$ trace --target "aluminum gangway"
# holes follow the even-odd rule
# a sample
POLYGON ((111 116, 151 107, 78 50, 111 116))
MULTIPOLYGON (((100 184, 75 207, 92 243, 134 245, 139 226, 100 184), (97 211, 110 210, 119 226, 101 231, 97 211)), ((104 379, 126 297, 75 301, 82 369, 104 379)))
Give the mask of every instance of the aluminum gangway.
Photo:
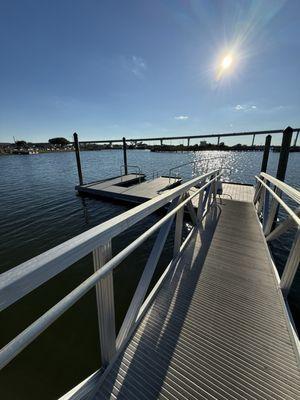
POLYGON ((0 352, 0 367, 4 367, 52 323, 88 291, 96 287, 102 365, 98 370, 64 395, 61 399, 259 399, 300 399, 300 361, 299 342, 286 299, 299 264, 300 244, 300 233, 299 207, 294 210, 283 200, 286 196, 299 205, 300 193, 284 183, 262 172, 258 177, 253 200, 245 194, 245 186, 236 185, 235 197, 217 196, 217 189, 221 175, 220 170, 215 170, 191 180, 88 231, 0 275, 0 307, 4 309, 92 251, 95 271, 91 276, 10 342, 0 352), (156 239, 118 335, 115 329, 113 281, 112 274, 115 267, 156 231, 156 239), (170 210, 154 225, 116 255, 112 256, 111 239, 167 204, 170 210), (296 236, 280 279, 268 248, 268 243, 293 227, 296 236), (168 235, 173 226, 175 230, 173 258, 149 294, 148 289, 168 235), (189 211, 192 227, 185 239, 182 234, 185 208, 189 211), (288 217, 275 227, 273 222, 280 205, 288 217), (239 188, 243 196, 238 197, 239 188), (195 212, 195 199, 198 205, 195 212))

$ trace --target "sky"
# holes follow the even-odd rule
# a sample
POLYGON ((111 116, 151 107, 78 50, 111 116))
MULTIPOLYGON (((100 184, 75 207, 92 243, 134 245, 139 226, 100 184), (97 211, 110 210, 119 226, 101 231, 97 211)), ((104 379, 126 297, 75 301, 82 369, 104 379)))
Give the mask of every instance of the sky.
MULTIPOLYGON (((78 132, 80 140, 96 140, 129 137, 169 136, 276 129, 282 129, 289 125, 295 128, 300 127, 299 107, 300 103, 300 0, 86 0, 0 0, 0 142, 12 142, 13 138, 42 143, 53 137, 61 136, 71 139, 74 131, 78 132), (222 70, 222 60, 229 54, 232 59, 230 67, 222 70)), ((256 139, 257 144, 265 142, 262 136, 256 139)), ((224 141, 229 144, 236 142, 235 138, 224 141)), ((239 140, 247 143, 248 138, 239 140)))

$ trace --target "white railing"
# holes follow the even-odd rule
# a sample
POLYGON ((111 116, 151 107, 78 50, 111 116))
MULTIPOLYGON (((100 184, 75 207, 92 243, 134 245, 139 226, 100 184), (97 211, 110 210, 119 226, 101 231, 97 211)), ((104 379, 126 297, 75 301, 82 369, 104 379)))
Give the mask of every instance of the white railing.
MULTIPOLYGON (((216 191, 217 183, 221 175, 217 169, 187 182, 89 230, 54 248, 0 275, 0 310, 3 310, 89 253, 93 252, 94 273, 87 279, 28 327, 4 347, 0 352, 0 368, 4 367, 51 324, 92 288, 96 287, 102 366, 107 366, 120 350, 130 335, 141 314, 145 309, 156 292, 155 288, 160 284, 168 272, 177 261, 195 229, 202 228, 202 220, 216 204, 216 191), (112 272, 122 261, 158 229, 157 237, 130 305, 117 338, 115 332, 115 316, 112 272), (115 237, 152 213, 170 203, 169 209, 167 213, 149 229, 116 255, 112 257, 111 240, 115 237), (175 217, 176 217, 173 259, 148 297, 144 300, 150 283, 175 217), (182 234, 184 210, 186 205, 194 227, 182 244, 182 234), (196 211, 191 200, 198 195, 196 211), (190 189, 196 186, 200 188, 190 194, 190 189)), ((89 382, 95 383, 97 374, 93 374, 89 382)))
MULTIPOLYGON (((130 168, 135 170, 134 174, 135 172, 136 177, 139 177, 139 182, 141 182, 142 174, 141 168, 139 166, 135 165, 127 165, 127 169, 129 170, 130 168)), ((120 166, 120 167, 121 183, 122 181, 122 177, 125 175, 126 167, 124 164, 120 166)))
MULTIPOLYGON (((192 161, 178 165, 169 169, 169 183, 172 179, 170 178, 179 177, 179 171, 174 175, 174 171, 177 170, 181 170, 182 168, 187 166, 190 165, 192 166, 192 176, 193 176, 197 175, 197 171, 198 173, 200 172, 196 170, 201 166, 203 168, 203 172, 208 172, 209 168, 217 168, 216 166, 209 166, 210 162, 216 160, 220 161, 220 165, 222 160, 223 159, 227 158, 224 156, 220 156, 216 157, 210 157, 192 161)), ((224 168, 230 170, 230 174, 231 173, 231 169, 229 168, 224 168)), ((218 167, 218 168, 222 168, 220 167, 222 166, 218 167)))
POLYGON ((254 199, 254 203, 257 207, 257 212, 262 222, 264 233, 267 243, 279 237, 288 230, 292 228, 296 228, 296 232, 294 240, 280 280, 280 286, 284 296, 287 297, 289 292, 299 265, 300 259, 300 206, 300 192, 283 182, 265 173, 261 173, 259 177, 255 177, 257 181, 256 189, 254 199), (276 225, 277 216, 279 207, 282 207, 288 215, 285 220, 276 225), (297 204, 295 210, 291 209, 282 198, 283 193, 297 204))

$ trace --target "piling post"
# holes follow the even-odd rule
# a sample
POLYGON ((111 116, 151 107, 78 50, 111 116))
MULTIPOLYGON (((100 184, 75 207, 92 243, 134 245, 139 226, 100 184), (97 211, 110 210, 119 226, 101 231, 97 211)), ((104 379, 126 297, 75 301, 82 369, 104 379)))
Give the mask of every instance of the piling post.
POLYGON ((190 145, 190 138, 188 138, 187 146, 189 147, 190 145))
POLYGON ((163 146, 163 139, 160 139, 160 145, 163 146))
POLYGON ((217 140, 217 144, 219 147, 220 141, 220 136, 218 136, 217 140))
POLYGON ((126 176, 128 173, 127 156, 127 152, 126 148, 127 148, 126 144, 126 140, 124 136, 123 139, 123 148, 124 164, 124 171, 126 176))
POLYGON ((276 178, 282 181, 284 181, 288 162, 289 152, 290 147, 293 133, 293 129, 291 127, 287 127, 283 132, 282 141, 277 171, 276 178))
POLYGON ((78 136, 76 132, 73 134, 75 149, 77 165, 78 174, 79 182, 80 185, 83 185, 83 179, 81 166, 80 153, 78 138, 78 136))
POLYGON ((271 135, 267 135, 265 141, 265 143, 263 157, 261 168, 261 172, 266 172, 267 168, 268 161, 270 148, 271 141, 272 137, 271 135))
MULTIPOLYGON (((289 126, 283 131, 281 147, 278 165, 277 171, 276 178, 284 182, 288 162, 289 152, 293 133, 293 129, 289 126)), ((278 205, 276 211, 274 214, 274 219, 272 225, 272 230, 275 229, 278 215, 278 205)))

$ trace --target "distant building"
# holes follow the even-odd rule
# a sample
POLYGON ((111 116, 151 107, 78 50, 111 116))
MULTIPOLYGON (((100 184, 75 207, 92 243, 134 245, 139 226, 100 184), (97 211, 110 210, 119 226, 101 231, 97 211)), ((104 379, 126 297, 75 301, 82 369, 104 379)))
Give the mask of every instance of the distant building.
POLYGON ((200 141, 200 146, 206 146, 207 144, 207 142, 205 141, 200 141))

